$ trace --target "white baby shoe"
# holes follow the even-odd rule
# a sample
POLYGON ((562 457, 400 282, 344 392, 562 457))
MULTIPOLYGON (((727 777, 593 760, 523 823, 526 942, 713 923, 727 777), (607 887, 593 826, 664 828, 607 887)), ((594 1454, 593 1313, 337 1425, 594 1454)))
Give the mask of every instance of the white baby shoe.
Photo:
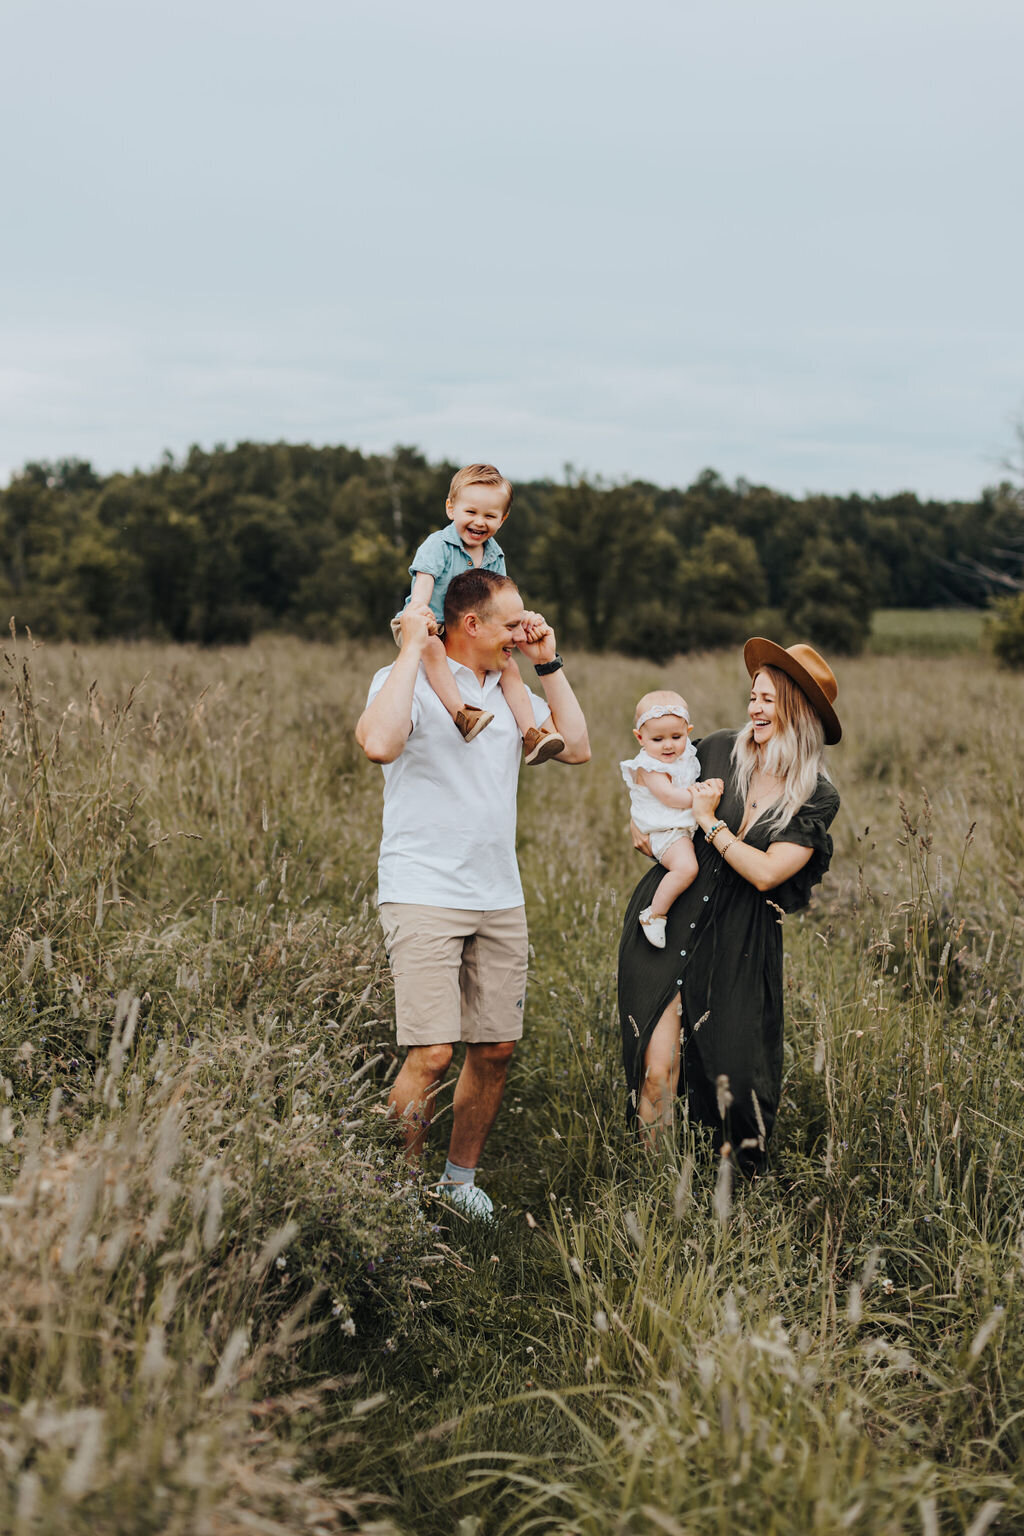
POLYGON ((644 935, 652 946, 659 949, 664 949, 666 942, 666 916, 652 916, 652 910, 649 906, 640 912, 639 919, 644 935))

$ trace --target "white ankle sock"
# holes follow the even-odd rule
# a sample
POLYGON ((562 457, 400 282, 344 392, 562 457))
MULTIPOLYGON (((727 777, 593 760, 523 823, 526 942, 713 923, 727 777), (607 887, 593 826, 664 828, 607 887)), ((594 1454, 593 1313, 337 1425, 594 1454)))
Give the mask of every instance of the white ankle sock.
POLYGON ((476 1168, 468 1169, 455 1164, 449 1158, 446 1162, 444 1178, 445 1182, 471 1185, 475 1183, 476 1168))

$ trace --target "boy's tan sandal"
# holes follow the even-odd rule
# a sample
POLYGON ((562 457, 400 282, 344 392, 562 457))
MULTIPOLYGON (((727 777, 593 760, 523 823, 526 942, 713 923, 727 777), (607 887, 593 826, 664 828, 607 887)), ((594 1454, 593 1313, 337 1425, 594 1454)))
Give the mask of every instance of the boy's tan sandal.
POLYGON ((493 719, 493 714, 473 705, 465 704, 455 718, 454 723, 467 743, 473 741, 477 735, 489 725, 493 719))
POLYGON ((554 730, 543 726, 530 728, 523 739, 524 760, 526 765, 535 766, 548 760, 564 750, 566 744, 563 737, 554 730))

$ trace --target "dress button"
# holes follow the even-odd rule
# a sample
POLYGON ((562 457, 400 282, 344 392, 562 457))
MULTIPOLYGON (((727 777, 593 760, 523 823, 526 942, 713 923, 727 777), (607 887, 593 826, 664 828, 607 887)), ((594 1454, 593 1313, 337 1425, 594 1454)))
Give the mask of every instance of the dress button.
POLYGON ((683 950, 679 953, 681 953, 681 957, 685 958, 686 954, 686 950, 683 950))
POLYGON ((707 895, 704 895, 703 900, 705 902, 707 902, 709 898, 708 897, 707 895))
POLYGON ((676 981, 676 985, 679 986, 681 985, 681 978, 677 978, 676 981))
POLYGON ((691 930, 695 929, 695 923, 691 922, 690 926, 691 930))

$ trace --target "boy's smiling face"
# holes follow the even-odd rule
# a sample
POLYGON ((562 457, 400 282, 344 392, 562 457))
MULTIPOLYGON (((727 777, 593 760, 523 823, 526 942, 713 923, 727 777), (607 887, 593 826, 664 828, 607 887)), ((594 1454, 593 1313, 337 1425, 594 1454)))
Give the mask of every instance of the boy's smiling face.
POLYGON ((446 511, 464 547, 468 550, 481 546, 498 531, 508 515, 508 499, 506 491, 501 485, 469 484, 460 489, 455 498, 446 500, 446 511))

